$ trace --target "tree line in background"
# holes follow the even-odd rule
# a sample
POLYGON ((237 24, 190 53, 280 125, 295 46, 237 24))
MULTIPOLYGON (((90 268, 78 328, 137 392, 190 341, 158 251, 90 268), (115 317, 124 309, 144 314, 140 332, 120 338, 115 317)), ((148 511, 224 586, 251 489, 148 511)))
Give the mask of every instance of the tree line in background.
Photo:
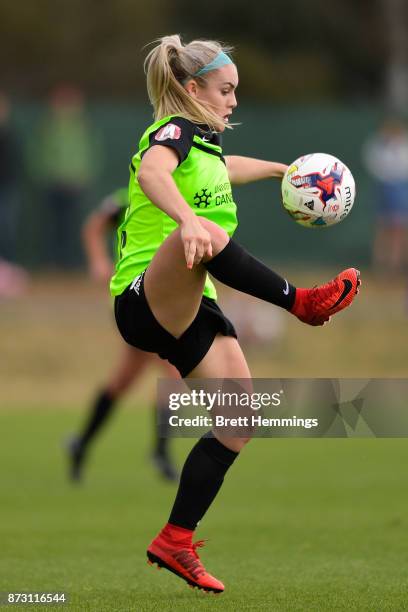
POLYGON ((143 46, 160 35, 177 32, 183 34, 186 40, 196 37, 214 37, 234 45, 241 76, 240 95, 257 99, 290 102, 324 100, 343 100, 379 95, 384 81, 388 49, 387 30, 384 26, 383 0, 332 0, 328 2, 317 0, 259 0, 256 4, 243 0, 208 1, 199 5, 188 0, 97 0, 28 0, 18 3, 11 0, 0 0, 0 68, 2 75, 2 87, 17 96, 43 97, 55 83, 62 80, 74 82, 90 95, 117 98, 145 96, 142 62, 145 53, 143 46))

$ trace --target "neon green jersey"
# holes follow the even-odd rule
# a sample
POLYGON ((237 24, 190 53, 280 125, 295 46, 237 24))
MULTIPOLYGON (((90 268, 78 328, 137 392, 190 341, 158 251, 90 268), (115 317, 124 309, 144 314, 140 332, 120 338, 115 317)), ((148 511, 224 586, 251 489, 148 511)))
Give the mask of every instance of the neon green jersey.
MULTIPOLYGON (((129 188, 129 206, 124 220, 118 230, 119 255, 115 273, 110 286, 112 295, 120 295, 137 275, 145 270, 160 246, 170 233, 177 228, 176 222, 151 202, 144 193, 138 184, 137 175, 143 155, 150 147, 156 145, 168 146, 176 150, 180 161, 172 176, 182 196, 198 216, 202 216, 218 224, 231 236, 237 227, 236 206, 233 199, 230 183, 218 135, 204 130, 186 119, 176 116, 169 116, 151 125, 145 132, 140 140, 138 153, 132 159, 129 188)), ((207 276, 204 292, 205 296, 216 299, 216 289, 207 276)))

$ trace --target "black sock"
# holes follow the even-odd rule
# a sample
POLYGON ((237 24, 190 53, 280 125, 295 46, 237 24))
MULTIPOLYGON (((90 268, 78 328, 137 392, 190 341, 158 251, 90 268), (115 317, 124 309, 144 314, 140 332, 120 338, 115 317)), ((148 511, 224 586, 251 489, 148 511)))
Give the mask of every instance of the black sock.
POLYGON ((112 398, 105 389, 98 395, 94 404, 91 410, 91 413, 80 436, 79 441, 82 450, 84 450, 106 421, 110 414, 115 404, 115 398, 112 398))
POLYGON ((218 280, 224 284, 238 290, 286 309, 290 310, 295 302, 296 288, 251 255, 231 238, 225 248, 212 259, 204 264, 208 271, 218 280))
POLYGON ((170 412, 167 404, 159 405, 153 409, 154 417, 154 425, 155 439, 154 443, 155 453, 162 456, 166 456, 168 452, 168 444, 170 428, 168 416, 170 412))
POLYGON ((182 471, 178 492, 168 522, 186 529, 194 530, 216 496, 222 484, 227 471, 239 454, 227 448, 210 434, 205 434, 193 448, 187 458, 182 471))

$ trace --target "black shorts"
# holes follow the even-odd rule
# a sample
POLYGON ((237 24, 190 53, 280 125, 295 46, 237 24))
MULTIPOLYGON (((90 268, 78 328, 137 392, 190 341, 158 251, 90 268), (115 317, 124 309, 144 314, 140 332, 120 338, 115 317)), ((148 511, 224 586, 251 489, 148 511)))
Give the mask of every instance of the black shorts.
POLYGON ((144 273, 133 281, 120 296, 115 297, 115 317, 118 328, 122 336, 127 343, 145 351, 157 353, 162 359, 166 359, 178 369, 182 377, 186 377, 201 361, 211 346, 215 337, 219 333, 225 336, 238 337, 233 325, 227 318, 213 299, 203 297, 196 317, 187 330, 177 339, 164 329, 155 318, 147 302, 144 291, 144 273))

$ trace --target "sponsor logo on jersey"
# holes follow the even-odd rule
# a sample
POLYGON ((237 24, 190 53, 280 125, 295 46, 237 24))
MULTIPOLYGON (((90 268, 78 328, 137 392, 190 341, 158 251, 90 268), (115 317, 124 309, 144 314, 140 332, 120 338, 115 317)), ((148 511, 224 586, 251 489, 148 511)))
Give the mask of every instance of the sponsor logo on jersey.
POLYGON ((211 192, 208 192, 208 189, 204 188, 197 192, 196 193, 194 197, 194 205, 198 208, 207 208, 211 202, 212 194, 211 192))
POLYGON ((160 129, 157 133, 155 137, 155 141, 174 140, 178 140, 181 135, 181 128, 175 124, 169 123, 160 129))
POLYGON ((233 198, 231 190, 231 185, 229 181, 227 182, 216 185, 214 191, 216 195, 214 199, 216 207, 228 203, 233 203, 233 198))

